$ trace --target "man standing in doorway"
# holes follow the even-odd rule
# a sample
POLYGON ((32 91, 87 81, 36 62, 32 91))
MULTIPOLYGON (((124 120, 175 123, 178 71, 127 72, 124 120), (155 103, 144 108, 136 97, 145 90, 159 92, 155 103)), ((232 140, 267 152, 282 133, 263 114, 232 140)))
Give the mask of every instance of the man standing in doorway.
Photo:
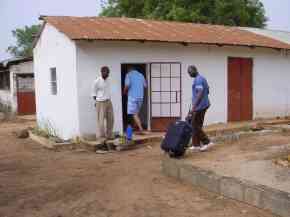
POLYGON ((113 126, 114 122, 113 109, 111 101, 109 79, 110 70, 107 66, 103 66, 101 69, 101 76, 98 77, 94 82, 92 95, 95 101, 96 112, 97 116, 97 123, 96 138, 105 140, 108 139, 113 139, 113 126))
POLYGON ((188 74, 194 79, 192 87, 192 125, 193 129, 192 144, 191 150, 195 150, 206 151, 212 143, 210 141, 208 137, 203 130, 203 128, 204 118, 207 110, 210 106, 210 103, 208 95, 209 95, 209 88, 207 80, 201 75, 199 73, 197 69, 194 65, 192 65, 188 67, 188 74))
POLYGON ((139 71, 135 70, 133 66, 129 66, 128 68, 128 72, 125 79, 125 83, 124 94, 128 95, 127 111, 129 122, 129 124, 132 124, 132 116, 138 128, 140 133, 144 135, 144 130, 142 126, 141 121, 138 115, 143 103, 144 94, 144 90, 147 86, 146 81, 144 77, 139 71))

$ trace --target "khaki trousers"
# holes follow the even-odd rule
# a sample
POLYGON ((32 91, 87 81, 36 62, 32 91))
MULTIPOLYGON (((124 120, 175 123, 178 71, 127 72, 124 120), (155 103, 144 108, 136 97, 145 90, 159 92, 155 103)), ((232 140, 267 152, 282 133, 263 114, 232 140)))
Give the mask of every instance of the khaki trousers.
POLYGON ((113 132, 114 118, 113 109, 112 105, 111 100, 105 100, 107 101, 102 101, 96 102, 96 107, 97 123, 96 138, 113 138, 113 132))

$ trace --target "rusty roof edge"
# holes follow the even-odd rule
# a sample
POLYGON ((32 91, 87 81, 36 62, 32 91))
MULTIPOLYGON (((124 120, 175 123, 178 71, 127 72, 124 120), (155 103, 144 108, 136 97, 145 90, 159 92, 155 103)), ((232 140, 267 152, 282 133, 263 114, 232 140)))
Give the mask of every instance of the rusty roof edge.
POLYGON ((12 65, 16 65, 21 63, 33 61, 33 57, 31 56, 27 56, 29 57, 16 57, 5 60, 0 62, 0 64, 4 67, 8 67, 12 65))
POLYGON ((200 42, 194 42, 176 41, 167 41, 155 40, 137 39, 90 39, 78 38, 74 38, 70 40, 79 41, 110 41, 129 42, 143 42, 162 43, 168 43, 173 44, 171 43, 180 44, 184 44, 203 45, 211 45, 220 46, 239 47, 258 48, 262 48, 278 50, 290 50, 290 45, 289 48, 276 47, 270 46, 255 45, 251 44, 247 44, 221 43, 200 42))
MULTIPOLYGON (((67 36, 69 39, 74 40, 100 41, 140 41, 155 42, 176 43, 200 44, 201 44, 225 46, 232 46, 253 47, 268 48, 272 49, 285 50, 290 50, 290 44, 288 44, 282 41, 264 36, 260 35, 244 29, 234 26, 215 25, 205 24, 197 24, 195 25, 215 26, 219 26, 229 28, 233 28, 239 31, 243 32, 247 32, 247 34, 251 34, 257 36, 261 38, 266 38, 267 40, 271 40, 276 43, 279 43, 284 46, 267 46, 250 44, 246 45, 247 44, 233 43, 222 43, 198 42, 176 41, 157 40, 139 39, 133 39, 135 38, 127 39, 94 39, 76 38, 72 37, 64 31, 63 31, 57 27, 54 23, 49 21, 50 20, 46 18, 53 17, 68 17, 75 18, 77 17, 76 16, 51 16, 41 15, 38 19, 44 21, 44 26, 47 22, 48 23, 54 27, 60 32, 67 36)), ((148 21, 161 22, 187 24, 191 24, 188 22, 182 22, 170 21, 150 20, 144 19, 116 17, 108 17, 111 19, 113 18, 118 19, 122 19, 139 20, 148 21)), ((93 18, 107 18, 105 17, 90 17, 93 18)), ((78 17, 76 18, 84 18, 89 18, 87 17, 78 17)), ((42 32, 41 30, 40 34, 40 36, 42 32)))

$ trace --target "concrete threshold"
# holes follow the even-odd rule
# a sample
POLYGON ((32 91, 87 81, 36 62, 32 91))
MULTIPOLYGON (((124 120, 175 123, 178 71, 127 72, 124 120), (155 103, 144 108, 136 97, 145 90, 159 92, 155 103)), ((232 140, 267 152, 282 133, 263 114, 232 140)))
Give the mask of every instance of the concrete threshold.
POLYGON ((212 192, 222 195, 228 198, 243 202, 248 204, 271 212, 277 215, 284 217, 289 217, 290 213, 290 196, 288 192, 281 191, 267 186, 262 185, 249 181, 233 177, 228 177, 216 174, 215 172, 203 169, 192 165, 187 163, 182 160, 178 160, 170 158, 166 155, 162 159, 162 172, 168 176, 173 177, 183 182, 191 184, 191 185, 200 187, 212 192))
MULTIPOLYGON (((164 134, 165 133, 150 133, 146 135, 135 135, 134 134, 133 139, 130 143, 126 144, 120 144, 119 139, 120 138, 117 138, 113 140, 107 140, 106 143, 107 145, 111 145, 116 146, 116 151, 122 151, 134 149, 142 147, 146 144, 158 142, 161 142, 163 138, 164 134)), ((96 152, 99 146, 103 144, 105 142, 99 140, 93 141, 83 140, 82 142, 86 149, 96 152)))

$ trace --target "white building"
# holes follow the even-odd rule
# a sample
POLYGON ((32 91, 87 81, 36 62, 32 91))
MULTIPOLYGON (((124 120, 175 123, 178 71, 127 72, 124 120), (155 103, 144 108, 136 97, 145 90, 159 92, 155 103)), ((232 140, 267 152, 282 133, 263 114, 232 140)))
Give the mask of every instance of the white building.
POLYGON ((33 65, 33 61, 31 57, 27 58, 14 58, 10 59, 0 62, 0 110, 3 109, 12 111, 12 113, 21 115, 34 114, 36 109, 35 106, 34 80, 33 65))
POLYGON ((206 123, 212 123, 232 121, 249 120, 262 117, 272 117, 289 115, 290 107, 290 70, 290 44, 234 27, 230 27, 171 22, 163 22, 123 18, 69 17, 40 17, 44 21, 42 30, 35 44, 34 53, 34 62, 37 115, 38 125, 43 126, 48 123, 56 130, 59 136, 66 139, 78 136, 90 136, 95 134, 96 124, 96 116, 91 95, 92 82, 99 74, 100 67, 107 65, 111 70, 110 79, 112 90, 112 99, 114 110, 115 122, 114 131, 120 131, 124 130, 126 100, 122 95, 122 86, 128 64, 133 64, 146 76, 149 86, 142 113, 143 124, 154 130, 161 130, 166 128, 169 122, 186 116, 191 102, 191 90, 192 80, 187 73, 187 67, 191 64, 195 64, 203 75, 207 78, 210 86, 210 97, 212 105, 206 117, 206 123))

